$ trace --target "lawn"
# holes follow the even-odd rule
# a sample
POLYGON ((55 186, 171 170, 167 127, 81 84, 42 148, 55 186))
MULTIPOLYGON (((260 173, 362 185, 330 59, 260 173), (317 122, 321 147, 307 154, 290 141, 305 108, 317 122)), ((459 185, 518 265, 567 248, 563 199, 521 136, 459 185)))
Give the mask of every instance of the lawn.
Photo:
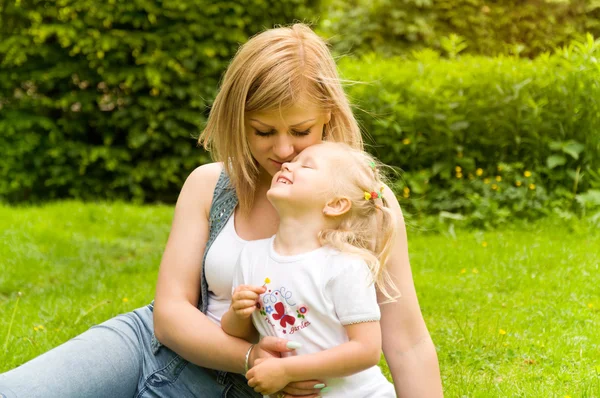
MULTIPOLYGON (((438 351, 446 397, 600 397, 600 232, 584 223, 566 224, 556 220, 545 220, 532 225, 508 228, 490 232, 458 230, 453 236, 419 231, 418 224, 408 228, 412 267, 422 309, 438 351)), ((76 202, 63 202, 42 207, 24 208, 0 207, 0 372, 10 369, 112 316, 147 304, 152 298, 161 253, 167 238, 173 209, 166 206, 138 206, 123 204, 83 204, 76 202)))

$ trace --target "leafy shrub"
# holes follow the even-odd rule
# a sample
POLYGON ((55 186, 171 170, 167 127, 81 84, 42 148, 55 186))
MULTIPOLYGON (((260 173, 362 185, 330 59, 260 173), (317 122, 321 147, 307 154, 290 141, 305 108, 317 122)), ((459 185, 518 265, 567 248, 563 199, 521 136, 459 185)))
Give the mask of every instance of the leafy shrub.
POLYGON ((251 35, 275 24, 286 24, 309 16, 317 1, 286 0, 275 2, 244 0, 234 2, 177 0, 165 2, 157 0, 120 1, 66 0, 18 0, 0 2, 0 200, 14 202, 61 198, 114 198, 173 202, 185 177, 196 165, 208 161, 207 155, 196 149, 194 138, 206 117, 222 72, 240 44, 251 35))
POLYGON ((530 57, 563 45, 588 32, 599 35, 600 4, 594 0, 500 0, 491 2, 487 0, 333 0, 328 2, 326 15, 321 22, 321 27, 325 34, 332 37, 332 42, 338 52, 360 54, 376 51, 380 54, 403 54, 415 49, 432 48, 444 53, 448 48, 447 38, 454 34, 465 39, 462 43, 467 52, 484 55, 515 54, 530 57))
POLYGON ((403 169, 395 190, 407 200, 405 206, 417 214, 468 214, 474 224, 498 223, 512 216, 529 218, 546 214, 556 208, 575 210, 586 197, 576 196, 590 189, 598 189, 600 184, 600 72, 597 59, 600 52, 600 44, 589 36, 586 42, 576 42, 552 55, 545 55, 533 60, 504 55, 494 59, 477 56, 464 56, 453 60, 441 59, 438 53, 431 50, 416 52, 411 60, 399 58, 381 59, 371 55, 359 61, 349 58, 341 62, 342 75, 349 80, 365 82, 349 85, 348 90, 354 102, 363 110, 358 115, 364 128, 372 138, 372 151, 385 163, 403 169))

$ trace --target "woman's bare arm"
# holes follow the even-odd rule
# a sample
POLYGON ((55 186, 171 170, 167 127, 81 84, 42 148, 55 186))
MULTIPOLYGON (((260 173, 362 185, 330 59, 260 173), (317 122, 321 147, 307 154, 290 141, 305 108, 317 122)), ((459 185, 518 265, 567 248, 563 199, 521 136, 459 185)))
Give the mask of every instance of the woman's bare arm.
POLYGON ((214 369, 243 373, 245 353, 249 347, 249 343, 225 334, 219 326, 215 324, 199 311, 196 306, 199 299, 203 256, 209 232, 208 220, 214 189, 222 168, 221 164, 214 163, 199 167, 188 177, 182 189, 175 208, 175 213, 171 231, 162 259, 159 272, 154 307, 154 329, 158 340, 190 362, 214 369))
POLYGON ((443 397, 439 365, 435 348, 426 326, 419 306, 409 261, 407 237, 404 219, 399 204, 391 190, 386 187, 384 194, 396 216, 398 223, 394 246, 386 266, 400 291, 401 296, 396 302, 381 305, 381 322, 383 350, 394 381, 397 396, 414 398, 423 397, 443 397))

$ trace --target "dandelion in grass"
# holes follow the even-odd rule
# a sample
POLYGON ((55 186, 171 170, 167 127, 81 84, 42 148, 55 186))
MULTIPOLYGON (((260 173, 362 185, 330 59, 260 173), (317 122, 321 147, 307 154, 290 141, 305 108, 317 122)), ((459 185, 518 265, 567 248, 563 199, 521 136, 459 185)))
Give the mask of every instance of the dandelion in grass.
POLYGON ((499 176, 495 176, 497 177, 495 178, 497 182, 501 182, 502 181, 502 177, 498 175, 499 176))
POLYGON ((405 198, 409 198, 410 194, 410 189, 408 187, 404 187, 403 192, 403 197, 405 198))
POLYGON ((499 329, 499 334, 501 335, 505 335, 508 333, 503 329, 499 329))
POLYGON ((492 184, 491 188, 493 189, 491 190, 498 190, 498 185, 496 184, 492 184))
POLYGON ((459 172, 460 173, 456 173, 456 178, 458 179, 462 179, 463 175, 463 174, 459 172))
POLYGON ((487 247, 488 245, 489 244, 485 241, 483 241, 482 244, 483 247, 487 247))
POLYGON ((489 178, 485 178, 483 182, 485 183, 483 184, 489 184, 490 183, 490 179, 489 178))
POLYGON ((519 187, 523 184, 522 183, 520 180, 517 180, 515 183, 516 186, 519 187))
POLYGON ((464 268, 462 269, 461 269, 460 273, 462 274, 466 273, 466 269, 464 268))
POLYGON ((536 189, 536 185, 534 184, 529 184, 529 188, 530 190, 534 190, 536 189))
POLYGON ((406 138, 404 139, 403 139, 402 143, 405 145, 409 145, 411 142, 410 138, 406 138))
POLYGON ((124 297, 122 300, 123 303, 127 303, 129 301, 127 297, 124 297))
POLYGON ((594 307, 593 303, 588 303, 588 308, 592 309, 594 307))
POLYGON ((524 175, 526 178, 531 177, 532 173, 531 172, 526 170, 524 173, 524 175))
POLYGON ((456 166, 455 169, 456 173, 460 173, 462 172, 462 168, 460 166, 456 166))
POLYGON ((479 169, 476 169, 476 175, 478 176, 482 176, 483 174, 483 170, 481 168, 477 168, 479 169))

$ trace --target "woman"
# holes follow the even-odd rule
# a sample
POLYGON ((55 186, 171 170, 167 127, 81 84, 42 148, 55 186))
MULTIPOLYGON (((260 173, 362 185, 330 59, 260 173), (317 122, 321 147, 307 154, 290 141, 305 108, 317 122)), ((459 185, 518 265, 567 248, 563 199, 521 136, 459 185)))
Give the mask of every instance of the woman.
MULTIPOLYGON (((338 78, 334 62, 324 42, 305 25, 297 24, 289 28, 272 29, 257 35, 241 47, 227 71, 200 140, 211 152, 216 162, 198 167, 186 180, 177 202, 171 233, 161 262, 154 304, 117 317, 93 328, 68 342, 6 374, 0 375, 0 397, 49 397, 256 397, 242 375, 258 359, 296 348, 282 339, 266 337, 251 351, 249 342, 226 335, 220 327, 220 318, 230 305, 233 267, 245 242, 275 235, 278 223, 277 213, 265 197, 272 175, 304 149, 323 140, 340 141, 357 148, 363 147, 360 132, 338 78)), ((409 265, 405 228, 399 205, 387 186, 384 193, 400 224, 387 267, 402 295, 398 302, 381 306, 381 326, 384 351, 399 397, 441 396, 441 385, 436 353, 420 312, 409 265)), ((281 396, 316 397, 324 386, 318 379, 288 384, 281 396)))

